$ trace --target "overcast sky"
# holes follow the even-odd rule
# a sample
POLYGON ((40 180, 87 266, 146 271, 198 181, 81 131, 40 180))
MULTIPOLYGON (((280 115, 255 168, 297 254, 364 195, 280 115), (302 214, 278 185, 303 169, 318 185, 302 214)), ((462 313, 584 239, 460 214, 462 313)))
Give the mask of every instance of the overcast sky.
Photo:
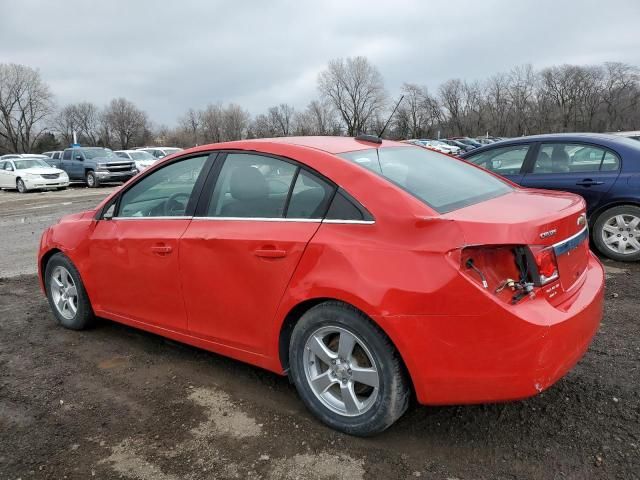
POLYGON ((53 90, 59 104, 86 100, 102 105, 114 97, 126 97, 148 112, 153 122, 171 125, 188 107, 201 108, 212 102, 236 102, 255 114, 283 101, 302 109, 316 95, 317 74, 332 58, 365 55, 379 68, 389 92, 395 95, 404 81, 426 85, 433 91, 446 78, 480 79, 528 62, 538 68, 561 63, 589 64, 615 60, 640 66, 640 0, 575 1, 547 0, 496 1, 326 1, 84 0, 0 0, 0 62, 16 62, 37 68, 53 90))

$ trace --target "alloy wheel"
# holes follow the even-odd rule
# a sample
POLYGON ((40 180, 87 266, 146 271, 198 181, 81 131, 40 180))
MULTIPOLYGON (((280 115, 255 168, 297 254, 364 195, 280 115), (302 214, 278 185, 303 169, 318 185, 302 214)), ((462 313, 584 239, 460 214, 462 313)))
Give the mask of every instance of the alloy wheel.
POLYGON ((78 309, 78 294, 76 285, 69 271, 64 266, 58 266, 52 271, 50 284, 52 299, 54 304, 58 312, 65 318, 69 320, 74 318, 78 309))
POLYGON ((601 231, 602 239, 607 248, 619 254, 630 255, 640 252, 640 218, 634 215, 626 214, 618 214, 608 219, 604 224, 601 231))
POLYGON ((304 369, 307 382, 317 399, 333 412, 346 416, 356 416, 364 414, 373 406, 378 396, 380 380, 377 366, 372 354, 363 341, 355 334, 341 327, 330 326, 321 328, 312 333, 306 341, 304 355, 304 369))

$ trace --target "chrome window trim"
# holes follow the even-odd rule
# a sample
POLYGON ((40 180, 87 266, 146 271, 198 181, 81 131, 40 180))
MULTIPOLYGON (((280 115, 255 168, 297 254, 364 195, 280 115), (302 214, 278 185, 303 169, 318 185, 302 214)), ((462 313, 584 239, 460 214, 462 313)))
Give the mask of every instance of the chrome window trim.
POLYGON ((328 219, 324 219, 323 218, 322 223, 333 224, 346 224, 367 225, 371 225, 376 223, 375 220, 350 220, 328 219))
POLYGON ((289 218, 271 217, 216 217, 194 216, 192 220, 217 221, 225 220, 236 221, 253 221, 276 222, 289 222, 312 223, 321 223, 322 219, 289 218))
POLYGON ((193 218, 190 216, 141 216, 139 217, 112 217, 110 221, 117 220, 190 220, 193 218))

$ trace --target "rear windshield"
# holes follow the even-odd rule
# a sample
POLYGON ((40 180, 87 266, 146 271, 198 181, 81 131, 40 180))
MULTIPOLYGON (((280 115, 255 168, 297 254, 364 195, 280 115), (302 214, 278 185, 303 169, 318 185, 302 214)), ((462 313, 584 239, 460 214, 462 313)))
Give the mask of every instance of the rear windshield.
POLYGON ((378 149, 370 149, 343 153, 338 155, 380 175, 421 200, 439 213, 445 213, 506 194, 512 190, 511 186, 481 169, 445 155, 418 147, 387 147, 378 149))

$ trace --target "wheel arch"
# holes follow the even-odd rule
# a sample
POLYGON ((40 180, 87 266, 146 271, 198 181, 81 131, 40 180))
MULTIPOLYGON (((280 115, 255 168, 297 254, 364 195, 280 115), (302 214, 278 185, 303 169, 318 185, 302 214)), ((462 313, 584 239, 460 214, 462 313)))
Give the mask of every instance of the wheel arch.
POLYGON ((304 300, 300 302, 291 308, 285 317, 281 325, 278 340, 278 348, 279 360, 283 371, 288 375, 289 367, 289 345, 294 328, 303 315, 312 308, 318 305, 329 302, 342 304, 348 308, 355 309, 363 315, 377 328, 385 335, 396 350, 399 356, 407 379, 411 388, 412 396, 416 392, 411 372, 401 350, 388 333, 368 314, 360 308, 353 304, 340 299, 329 297, 318 297, 304 300))
POLYGON ((39 279, 44 292, 45 283, 44 278, 47 264, 52 256, 58 253, 65 253, 58 248, 54 247, 48 250, 41 256, 39 264, 39 274, 40 272, 39 279))
POLYGON ((627 199, 625 198, 621 198, 607 203, 607 204, 599 207, 590 215, 589 224, 591 230, 593 235, 593 229, 597 221, 599 216, 611 209, 617 207, 629 205, 637 207, 640 207, 640 200, 631 198, 627 199))

